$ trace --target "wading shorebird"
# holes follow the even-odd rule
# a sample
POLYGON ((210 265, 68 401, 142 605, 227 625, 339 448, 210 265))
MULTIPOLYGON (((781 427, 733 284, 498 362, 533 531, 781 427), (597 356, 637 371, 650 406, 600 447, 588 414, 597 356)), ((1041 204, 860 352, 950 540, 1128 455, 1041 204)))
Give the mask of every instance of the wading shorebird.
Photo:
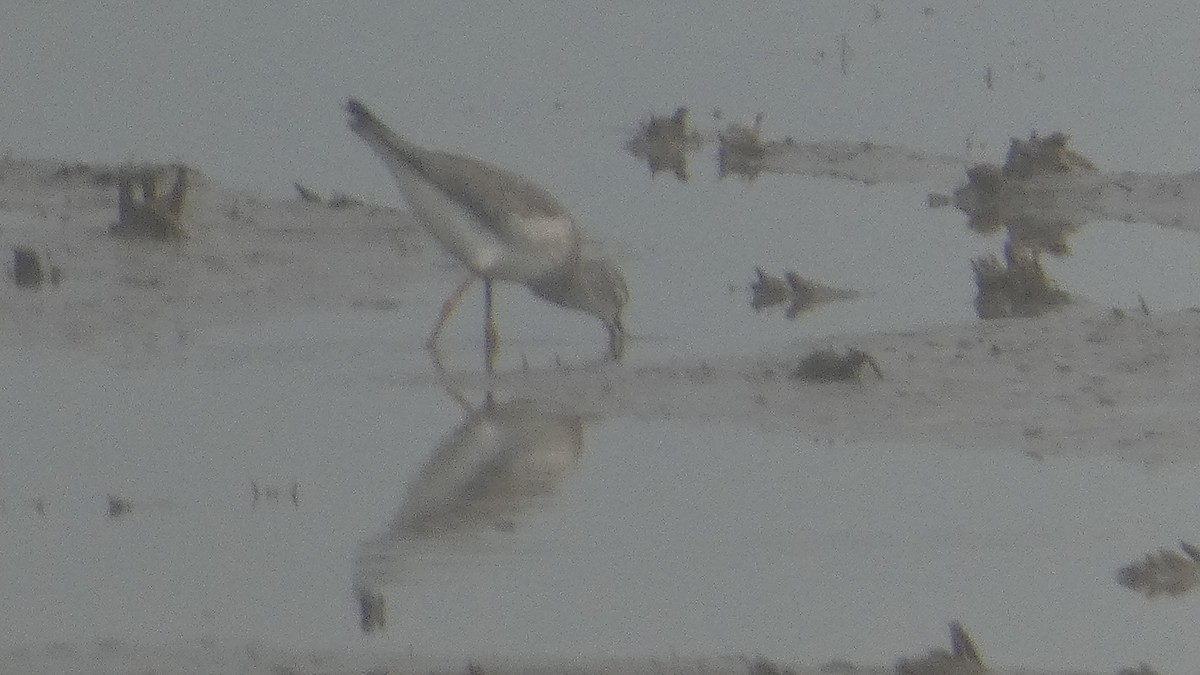
POLYGON ((609 331, 611 357, 619 360, 623 351, 624 328, 620 314, 630 295, 618 266, 606 259, 582 256, 580 229, 567 209, 545 189, 517 174, 473 158, 420 148, 392 131, 361 102, 352 98, 346 103, 349 127, 375 151, 395 178, 401 192, 416 217, 450 254, 465 264, 471 273, 445 302, 427 345, 435 354, 439 334, 469 287, 480 277, 484 283, 485 317, 484 335, 488 369, 490 373, 498 346, 498 334, 492 310, 491 286, 494 279, 523 283, 535 295, 562 307, 586 312, 600 319, 609 331))

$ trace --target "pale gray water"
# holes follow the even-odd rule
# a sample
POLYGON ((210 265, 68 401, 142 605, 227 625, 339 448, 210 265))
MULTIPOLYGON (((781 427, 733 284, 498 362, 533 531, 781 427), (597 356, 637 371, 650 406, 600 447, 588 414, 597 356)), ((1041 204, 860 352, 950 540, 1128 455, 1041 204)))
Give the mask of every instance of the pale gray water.
MULTIPOLYGON (((384 591, 389 609, 387 629, 367 639, 372 647, 465 657, 473 653, 630 654, 757 652, 814 660, 848 657, 878 663, 940 639, 942 622, 956 616, 968 624, 995 663, 1085 664, 1102 669, 1142 659, 1162 663, 1191 652, 1185 627, 1197 619, 1194 602, 1147 602, 1117 587, 1111 573, 1140 551, 1173 541, 1195 523, 1194 470, 1144 470, 1107 460, 1049 460, 914 447, 864 448, 727 426, 618 420, 585 424, 581 456, 556 485, 556 494, 523 513, 513 533, 491 530, 401 550, 384 591)), ((344 355, 344 369, 327 362, 308 370, 276 367, 112 374, 78 359, 9 367, 4 407, 22 413, 6 430, 2 572, 6 611, 0 619, 13 644, 116 639, 141 644, 210 638, 226 642, 254 637, 269 644, 305 648, 357 643, 353 558, 361 543, 381 534, 422 462, 460 416, 437 389, 392 387, 375 382, 344 355), (120 521, 106 519, 104 494, 128 498, 134 510, 120 521), (282 499, 251 506, 251 480, 283 489, 282 499), (298 509, 286 494, 292 480, 300 485, 298 509), (34 498, 45 499, 45 516, 34 513, 34 498)))
MULTIPOLYGON (((402 384, 430 370, 420 344, 454 278, 451 274, 414 289, 413 314, 313 315, 211 332, 182 359, 131 370, 81 354, 4 351, 0 464, 0 631, 15 645, 110 638, 153 644, 212 636, 302 647, 355 644, 425 653, 601 654, 746 651, 817 661, 838 657, 879 664, 943 639, 945 620, 962 618, 995 663, 1108 668, 1144 660, 1170 671, 1195 663, 1196 604, 1189 599, 1150 604, 1114 585, 1112 571, 1147 549, 1195 536, 1194 467, 1145 470, 1112 462, 965 454, 934 448, 850 448, 714 424, 587 421, 581 460, 561 479, 556 497, 528 513, 511 534, 493 532, 388 585, 389 628, 363 639, 352 589, 357 546, 384 531, 416 470, 462 415, 439 388, 402 384), (301 489, 298 510, 286 497, 251 510, 250 482, 301 489), (108 492, 130 500, 135 510, 119 522, 103 517, 108 492)), ((710 152, 694 157, 691 183, 656 178, 621 148, 636 119, 687 102, 700 124, 714 106, 744 121, 764 110, 770 136, 871 140, 998 163, 1009 137, 1062 129, 1103 168, 1179 172, 1193 168, 1192 121, 1198 113, 1196 12, 1189 3, 965 3, 922 14, 923 3, 880 3, 882 17, 872 25, 870 3, 786 3, 695 12, 683 3, 555 9, 521 1, 482 11, 460 4, 264 9, 242 3, 18 3, 6 8, 0 31, 2 149, 75 160, 183 159, 222 183, 289 196, 291 182, 397 203, 387 171, 346 131, 340 105, 353 94, 423 144, 470 153, 522 171, 560 196, 625 266, 632 291, 630 361, 757 350, 803 336, 971 319, 970 257, 998 250, 998 241, 970 234, 956 211, 925 209, 925 194, 952 184, 874 185, 784 176, 718 183, 710 152), (753 316, 744 291, 756 265, 874 294, 787 322, 778 314, 753 316), (844 32, 852 49, 848 77, 841 74, 836 49, 844 32)), ((1195 303, 1195 237, 1147 226, 1091 224, 1072 240, 1076 256, 1047 266, 1068 289, 1103 303, 1133 305, 1137 292, 1164 311, 1195 303)), ((498 306, 509 368, 523 349, 587 351, 604 339, 593 323, 553 313, 518 289, 504 289, 498 306)), ((451 327, 455 365, 469 368, 479 339, 477 297, 451 327)))

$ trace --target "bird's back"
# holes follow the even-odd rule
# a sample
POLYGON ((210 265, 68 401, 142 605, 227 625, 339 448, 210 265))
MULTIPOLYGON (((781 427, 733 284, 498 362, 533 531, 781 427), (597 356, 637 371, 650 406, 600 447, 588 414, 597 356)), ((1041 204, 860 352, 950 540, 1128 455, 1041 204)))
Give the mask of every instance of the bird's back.
POLYGON ((346 107, 351 116, 350 127, 376 151, 394 173, 400 168, 414 172, 443 191, 462 207, 490 221, 501 221, 511 216, 548 218, 569 216, 567 209, 549 192, 527 178, 484 161, 462 155, 426 150, 395 133, 376 117, 359 101, 351 99, 346 107))
POLYGON ((546 274, 578 256, 579 237, 570 213, 553 195, 528 179, 486 162, 462 155, 426 150, 395 133, 354 98, 347 103, 350 128, 372 148, 393 174, 406 200, 435 236, 456 256, 481 273, 515 278, 546 274), (456 217, 459 209, 468 219, 456 217))

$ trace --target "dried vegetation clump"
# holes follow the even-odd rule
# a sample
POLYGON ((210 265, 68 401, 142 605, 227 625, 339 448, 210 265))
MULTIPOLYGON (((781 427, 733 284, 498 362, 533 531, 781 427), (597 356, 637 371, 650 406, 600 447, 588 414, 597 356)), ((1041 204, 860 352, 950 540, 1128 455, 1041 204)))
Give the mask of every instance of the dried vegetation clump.
POLYGON ((1069 136, 1059 131, 1044 137, 1038 137, 1034 132, 1027 141, 1012 137, 1003 169, 1004 175, 1025 178, 1041 174, 1060 173, 1079 171, 1094 173, 1097 169, 1093 162, 1069 148, 1069 136))
POLYGON ((383 593, 362 589, 358 590, 358 599, 360 614, 360 630, 364 635, 383 630, 387 624, 387 616, 386 601, 383 593))
POLYGON ((974 675, 989 672, 984 664, 979 650, 965 628, 957 621, 952 621, 949 625, 951 640, 951 650, 933 649, 926 656, 913 659, 901 658, 895 668, 898 675, 974 675))
POLYGON ((685 182, 689 180, 688 155, 701 147, 702 135, 691 128, 689 109, 685 106, 679 106, 671 116, 651 116, 649 120, 640 123, 638 132, 627 142, 626 148, 633 156, 646 158, 652 176, 661 171, 671 171, 679 181, 685 182))
POLYGON ((1179 542, 1184 554, 1164 548, 1146 554, 1142 560, 1133 562, 1119 569, 1116 574, 1117 581, 1122 586, 1151 598, 1162 595, 1179 596, 1192 590, 1200 579, 1200 549, 1184 541, 1179 542))
POLYGON ((189 236, 185 215, 189 190, 189 169, 184 165, 180 164, 169 167, 146 165, 125 167, 120 170, 118 180, 118 220, 110 227, 110 232, 116 236, 167 240, 181 239, 189 236), (173 177, 169 190, 164 190, 164 184, 173 177))
POLYGON ((796 675, 796 671, 790 668, 780 666, 774 662, 770 660, 760 656, 749 662, 748 667, 748 675, 796 675))
POLYGON ((857 348, 850 348, 844 354, 830 348, 814 351, 802 359, 789 376, 793 379, 815 382, 861 381, 864 366, 869 366, 879 378, 883 377, 882 371, 874 357, 857 348))
POLYGON ((298 182, 294 182, 293 185, 302 201, 306 202, 319 204, 323 201, 319 194, 303 185, 298 182))
POLYGON ((324 200, 317 192, 295 181, 293 185, 296 190, 301 201, 313 204, 322 204, 334 209, 363 205, 362 201, 356 198, 346 194, 338 192, 332 193, 328 200, 324 200))
POLYGON ((112 494, 107 495, 107 514, 109 518, 117 519, 129 514, 132 510, 132 503, 128 500, 112 494))
POLYGON ((257 509, 262 502, 280 502, 281 494, 287 494, 294 509, 299 509, 300 488, 298 481, 292 481, 289 487, 285 489, 278 484, 266 483, 261 484, 256 480, 251 480, 250 484, 251 502, 252 509, 257 509))
POLYGON ((1146 663, 1141 663, 1137 668, 1124 668, 1118 671, 1118 675, 1159 675, 1158 671, 1154 669, 1146 663))
MULTIPOLYGON (((737 122, 723 123, 724 116, 719 109, 713 109, 713 119, 725 124, 722 128, 698 130, 691 124, 690 110, 685 106, 680 106, 670 115, 652 115, 646 120, 639 121, 637 130, 626 143, 626 150, 632 155, 646 160, 653 176, 662 171, 671 171, 679 181, 688 181, 690 177, 688 166, 689 155, 700 149, 704 143, 716 140, 719 178, 735 175, 752 182, 764 170, 780 170, 778 166, 768 167, 772 156, 781 152, 794 152, 797 147, 796 139, 790 137, 777 141, 768 141, 763 134, 765 114, 761 112, 757 113, 752 124, 737 122)), ((873 149, 871 144, 865 143, 860 147, 863 152, 873 149)))
POLYGON ((105 187, 110 186, 117 182, 117 172, 109 166, 81 163, 65 165, 56 170, 49 176, 48 181, 56 183, 63 183, 83 179, 98 187, 105 187))
POLYGON ((61 282, 61 272, 60 268, 45 262, 42 255, 32 248, 23 246, 13 247, 13 265, 11 279, 17 286, 22 288, 37 289, 48 283, 56 287, 61 282))
POLYGON ((1035 179, 1072 174, 1094 174, 1098 169, 1089 159, 1069 148, 1069 135, 1055 132, 1043 138, 1032 133, 1028 140, 1012 138, 1004 165, 978 164, 967 169, 967 183, 953 191, 953 205, 971 217, 971 229, 985 233, 998 229, 1014 214, 1053 210, 1059 193, 1053 186, 1039 185, 1035 179))
POLYGON ((755 267, 756 279, 751 286, 751 306, 757 311, 783 303, 789 299, 791 292, 789 285, 785 279, 765 273, 761 268, 755 267))

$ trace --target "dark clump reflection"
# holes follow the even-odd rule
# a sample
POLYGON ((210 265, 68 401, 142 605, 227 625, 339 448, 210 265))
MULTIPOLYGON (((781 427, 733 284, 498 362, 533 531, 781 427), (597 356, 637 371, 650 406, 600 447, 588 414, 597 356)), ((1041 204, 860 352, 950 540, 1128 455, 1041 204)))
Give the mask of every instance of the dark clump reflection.
POLYGON ((681 105, 671 116, 651 116, 649 120, 640 123, 638 132, 626 143, 626 150, 636 157, 645 158, 652 176, 662 171, 671 171, 680 182, 687 182, 690 177, 688 166, 688 155, 699 149, 702 142, 701 134, 691 129, 689 109, 681 105))
POLYGON ((789 298, 791 289, 784 279, 765 273, 761 268, 755 267, 756 279, 751 286, 751 305, 756 312, 786 302, 789 298))
POLYGON ((975 258, 971 263, 977 289, 975 305, 977 315, 982 319, 1037 316, 1071 302, 1071 296, 1047 275, 1041 260, 1043 252, 1058 257, 1070 255, 1069 237, 1080 229, 1088 216, 1088 210, 1078 207, 1069 191, 1057 182, 1064 174, 1091 175, 1098 171, 1091 161, 1068 147, 1069 137, 1061 132, 1044 137, 1033 134, 1027 140, 1012 138, 1004 166, 981 164, 967 170, 968 183, 954 191, 953 204, 968 216, 968 228, 985 236, 1002 230, 1007 233, 1002 260, 993 255, 975 258))
POLYGON ((1056 204, 1054 186, 1009 177, 1002 169, 988 165, 979 165, 967 170, 968 182, 956 190, 953 197, 953 204, 968 216, 968 229, 986 236, 1005 230, 1010 241, 1059 257, 1070 255, 1069 237, 1080 229, 1088 216, 1086 211, 1073 209, 1069 204, 1056 204))
POLYGON ((763 140, 762 133, 764 114, 760 112, 756 116, 754 125, 751 127, 735 122, 730 123, 718 133, 718 173, 721 178, 731 175, 740 176, 749 181, 753 181, 763 169, 762 161, 766 153, 767 147, 763 140))
POLYGON ((489 393, 483 406, 474 409, 452 392, 465 411, 465 420, 438 443, 417 475, 409 481, 402 503, 384 531, 360 543, 357 554, 354 584, 364 634, 386 628, 385 586, 403 581, 424 555, 444 561, 448 556, 476 554, 484 533, 513 533, 527 517, 553 503, 563 482, 582 456, 583 426, 580 416, 525 399, 497 403, 489 393))
POLYGON ((975 302, 976 314, 982 319, 1038 316, 1050 309, 1064 305, 1071 301, 1070 295, 1059 287, 1045 272, 1041 264, 1038 252, 1034 247, 1016 245, 1010 240, 1005 243, 1003 262, 992 256, 978 258, 972 261, 977 291, 975 302))
POLYGON ((755 267, 756 279, 751 285, 751 306, 757 312, 787 302, 788 307, 785 313, 788 320, 795 320, 800 314, 810 310, 820 304, 856 298, 861 294, 856 290, 834 288, 801 276, 793 271, 787 271, 782 278, 771 275, 755 267))
POLYGON ((152 165, 124 167, 119 174, 118 220, 109 227, 110 231, 114 236, 171 240, 189 237, 189 229, 186 220, 186 207, 192 187, 188 166, 178 164, 171 167, 152 165), (169 192, 162 191, 168 174, 173 176, 169 192))

